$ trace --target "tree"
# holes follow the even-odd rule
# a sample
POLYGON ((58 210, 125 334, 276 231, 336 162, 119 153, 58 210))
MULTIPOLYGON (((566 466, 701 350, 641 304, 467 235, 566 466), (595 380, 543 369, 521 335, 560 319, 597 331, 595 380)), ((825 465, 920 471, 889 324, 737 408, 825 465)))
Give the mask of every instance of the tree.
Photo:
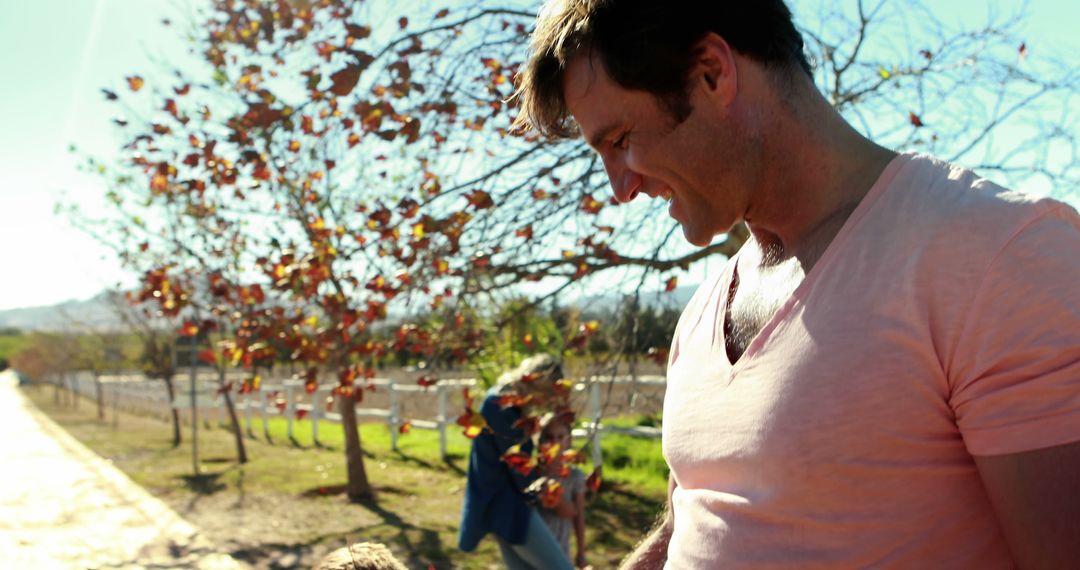
POLYGON ((155 322, 146 312, 138 310, 132 303, 130 297, 116 293, 109 296, 113 310, 127 327, 141 342, 141 351, 137 358, 138 368, 148 379, 160 379, 165 386, 173 434, 172 445, 177 448, 182 442, 182 433, 179 412, 176 406, 176 392, 173 380, 176 373, 176 364, 173 352, 176 335, 167 330, 167 325, 159 321, 155 322))
MULTIPOLYGON (((466 0, 417 7, 383 0, 215 0, 192 21, 189 32, 206 68, 127 76, 125 94, 105 90, 126 112, 118 122, 128 139, 119 161, 105 167, 118 226, 106 236, 147 278, 144 293, 164 310, 181 298, 161 284, 182 282, 207 313, 230 322, 235 340, 227 350, 241 359, 272 344, 302 366, 309 386, 323 373, 338 379, 352 498, 369 495, 352 405, 388 348, 426 355, 447 354, 467 364, 534 307, 576 288, 675 288, 679 272, 707 258, 732 254, 747 236, 741 227, 701 250, 685 246, 657 200, 618 206, 606 198, 608 181, 596 156, 580 141, 554 142, 509 130, 517 112, 513 88, 537 6, 534 2, 484 3, 466 0), (371 328, 390 319, 400 324, 388 346, 367 336, 371 328), (421 324, 432 312, 440 315, 436 329, 421 324), (496 310, 525 295, 509 314, 496 310)), ((1031 177, 1076 182, 1075 118, 1068 111, 1080 80, 1076 68, 1029 55, 1029 44, 1014 36, 1019 13, 965 28, 948 27, 923 5, 884 1, 843 11, 837 1, 811 13, 826 15, 804 27, 818 85, 838 109, 884 144, 917 148, 996 172, 1015 184, 1031 177)), ((625 348, 638 351, 639 310, 632 307, 625 348)), ((585 337, 567 336, 570 347, 585 337)))

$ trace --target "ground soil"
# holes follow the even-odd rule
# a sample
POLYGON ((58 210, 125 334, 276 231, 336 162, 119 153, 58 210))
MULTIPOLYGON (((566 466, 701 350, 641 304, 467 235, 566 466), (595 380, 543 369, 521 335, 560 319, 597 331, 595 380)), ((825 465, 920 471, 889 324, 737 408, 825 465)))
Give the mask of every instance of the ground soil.
MULTIPOLYGON (((121 412, 101 422, 87 400, 79 408, 55 403, 49 390, 30 391, 36 404, 87 446, 110 461, 200 529, 218 548, 256 569, 309 568, 326 553, 349 542, 374 541, 384 543, 412 569, 447 568, 482 569, 502 567, 494 541, 485 539, 475 553, 464 554, 455 547, 467 459, 459 453, 442 462, 430 454, 395 453, 369 445, 366 460, 368 476, 376 491, 376 500, 349 503, 344 494, 344 468, 341 450, 251 439, 246 441, 252 461, 244 466, 235 465, 233 443, 227 430, 216 428, 200 430, 201 475, 193 476, 190 445, 170 446, 171 428, 159 418, 121 412)), ((650 526, 665 497, 609 482, 588 508, 589 558, 596 568, 613 568, 650 526)))

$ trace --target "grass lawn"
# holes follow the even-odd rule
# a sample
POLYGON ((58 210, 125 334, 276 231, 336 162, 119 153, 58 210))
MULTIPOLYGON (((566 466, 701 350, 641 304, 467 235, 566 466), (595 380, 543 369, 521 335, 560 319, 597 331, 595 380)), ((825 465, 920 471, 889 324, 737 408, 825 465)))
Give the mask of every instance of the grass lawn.
MULTIPOLYGON (((52 389, 26 390, 38 407, 90 448, 107 459, 202 530, 225 551, 257 568, 309 567, 324 554, 349 540, 383 542, 411 568, 501 568, 497 547, 492 539, 486 538, 475 553, 464 554, 455 548, 469 442, 456 430, 448 435, 448 460, 439 459, 437 433, 416 429, 399 437, 397 453, 390 450, 390 436, 385 424, 366 424, 361 427, 368 476, 377 492, 376 501, 353 505, 344 498, 345 470, 341 426, 327 422, 319 423, 319 445, 312 443, 310 422, 300 421, 294 427, 295 440, 288 439, 283 418, 270 421, 268 441, 257 418, 253 425, 255 436, 245 439, 250 460, 245 466, 235 465, 235 448, 230 434, 212 421, 210 427, 199 422, 200 473, 194 476, 189 426, 184 426, 184 445, 171 447, 171 426, 162 420, 120 412, 114 428, 111 413, 105 422, 97 420, 93 403, 84 400, 78 409, 53 403, 52 389)), ((589 561, 597 568, 613 568, 650 527, 666 496, 666 470, 657 441, 610 435, 603 438, 605 484, 600 493, 589 503, 587 515, 589 561)))

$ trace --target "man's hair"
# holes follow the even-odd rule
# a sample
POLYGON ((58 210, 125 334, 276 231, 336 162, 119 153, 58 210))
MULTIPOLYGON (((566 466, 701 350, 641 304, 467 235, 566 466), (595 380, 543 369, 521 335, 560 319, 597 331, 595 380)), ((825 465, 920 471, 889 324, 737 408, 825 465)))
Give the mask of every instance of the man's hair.
POLYGON ((397 560, 386 546, 376 543, 367 542, 339 548, 328 554, 313 570, 408 570, 403 564, 397 560))
POLYGON ((625 88, 652 93, 678 123, 690 114, 688 86, 695 44, 711 31, 720 36, 737 52, 766 66, 788 72, 800 70, 810 75, 811 69, 803 49, 803 41, 793 22, 791 12, 782 0, 548 0, 538 17, 531 41, 529 59, 520 77, 516 96, 520 98, 521 112, 515 124, 516 128, 532 128, 549 137, 577 137, 577 126, 570 120, 563 93, 563 80, 567 63, 579 54, 595 56, 615 83, 625 88))

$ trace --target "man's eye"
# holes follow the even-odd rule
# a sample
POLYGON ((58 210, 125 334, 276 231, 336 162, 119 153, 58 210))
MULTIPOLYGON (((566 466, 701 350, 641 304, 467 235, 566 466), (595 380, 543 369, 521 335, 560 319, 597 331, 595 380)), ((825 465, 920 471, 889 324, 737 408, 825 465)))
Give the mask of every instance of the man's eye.
POLYGON ((628 138, 627 134, 623 134, 616 139, 612 142, 613 147, 619 149, 625 149, 627 146, 628 138))

